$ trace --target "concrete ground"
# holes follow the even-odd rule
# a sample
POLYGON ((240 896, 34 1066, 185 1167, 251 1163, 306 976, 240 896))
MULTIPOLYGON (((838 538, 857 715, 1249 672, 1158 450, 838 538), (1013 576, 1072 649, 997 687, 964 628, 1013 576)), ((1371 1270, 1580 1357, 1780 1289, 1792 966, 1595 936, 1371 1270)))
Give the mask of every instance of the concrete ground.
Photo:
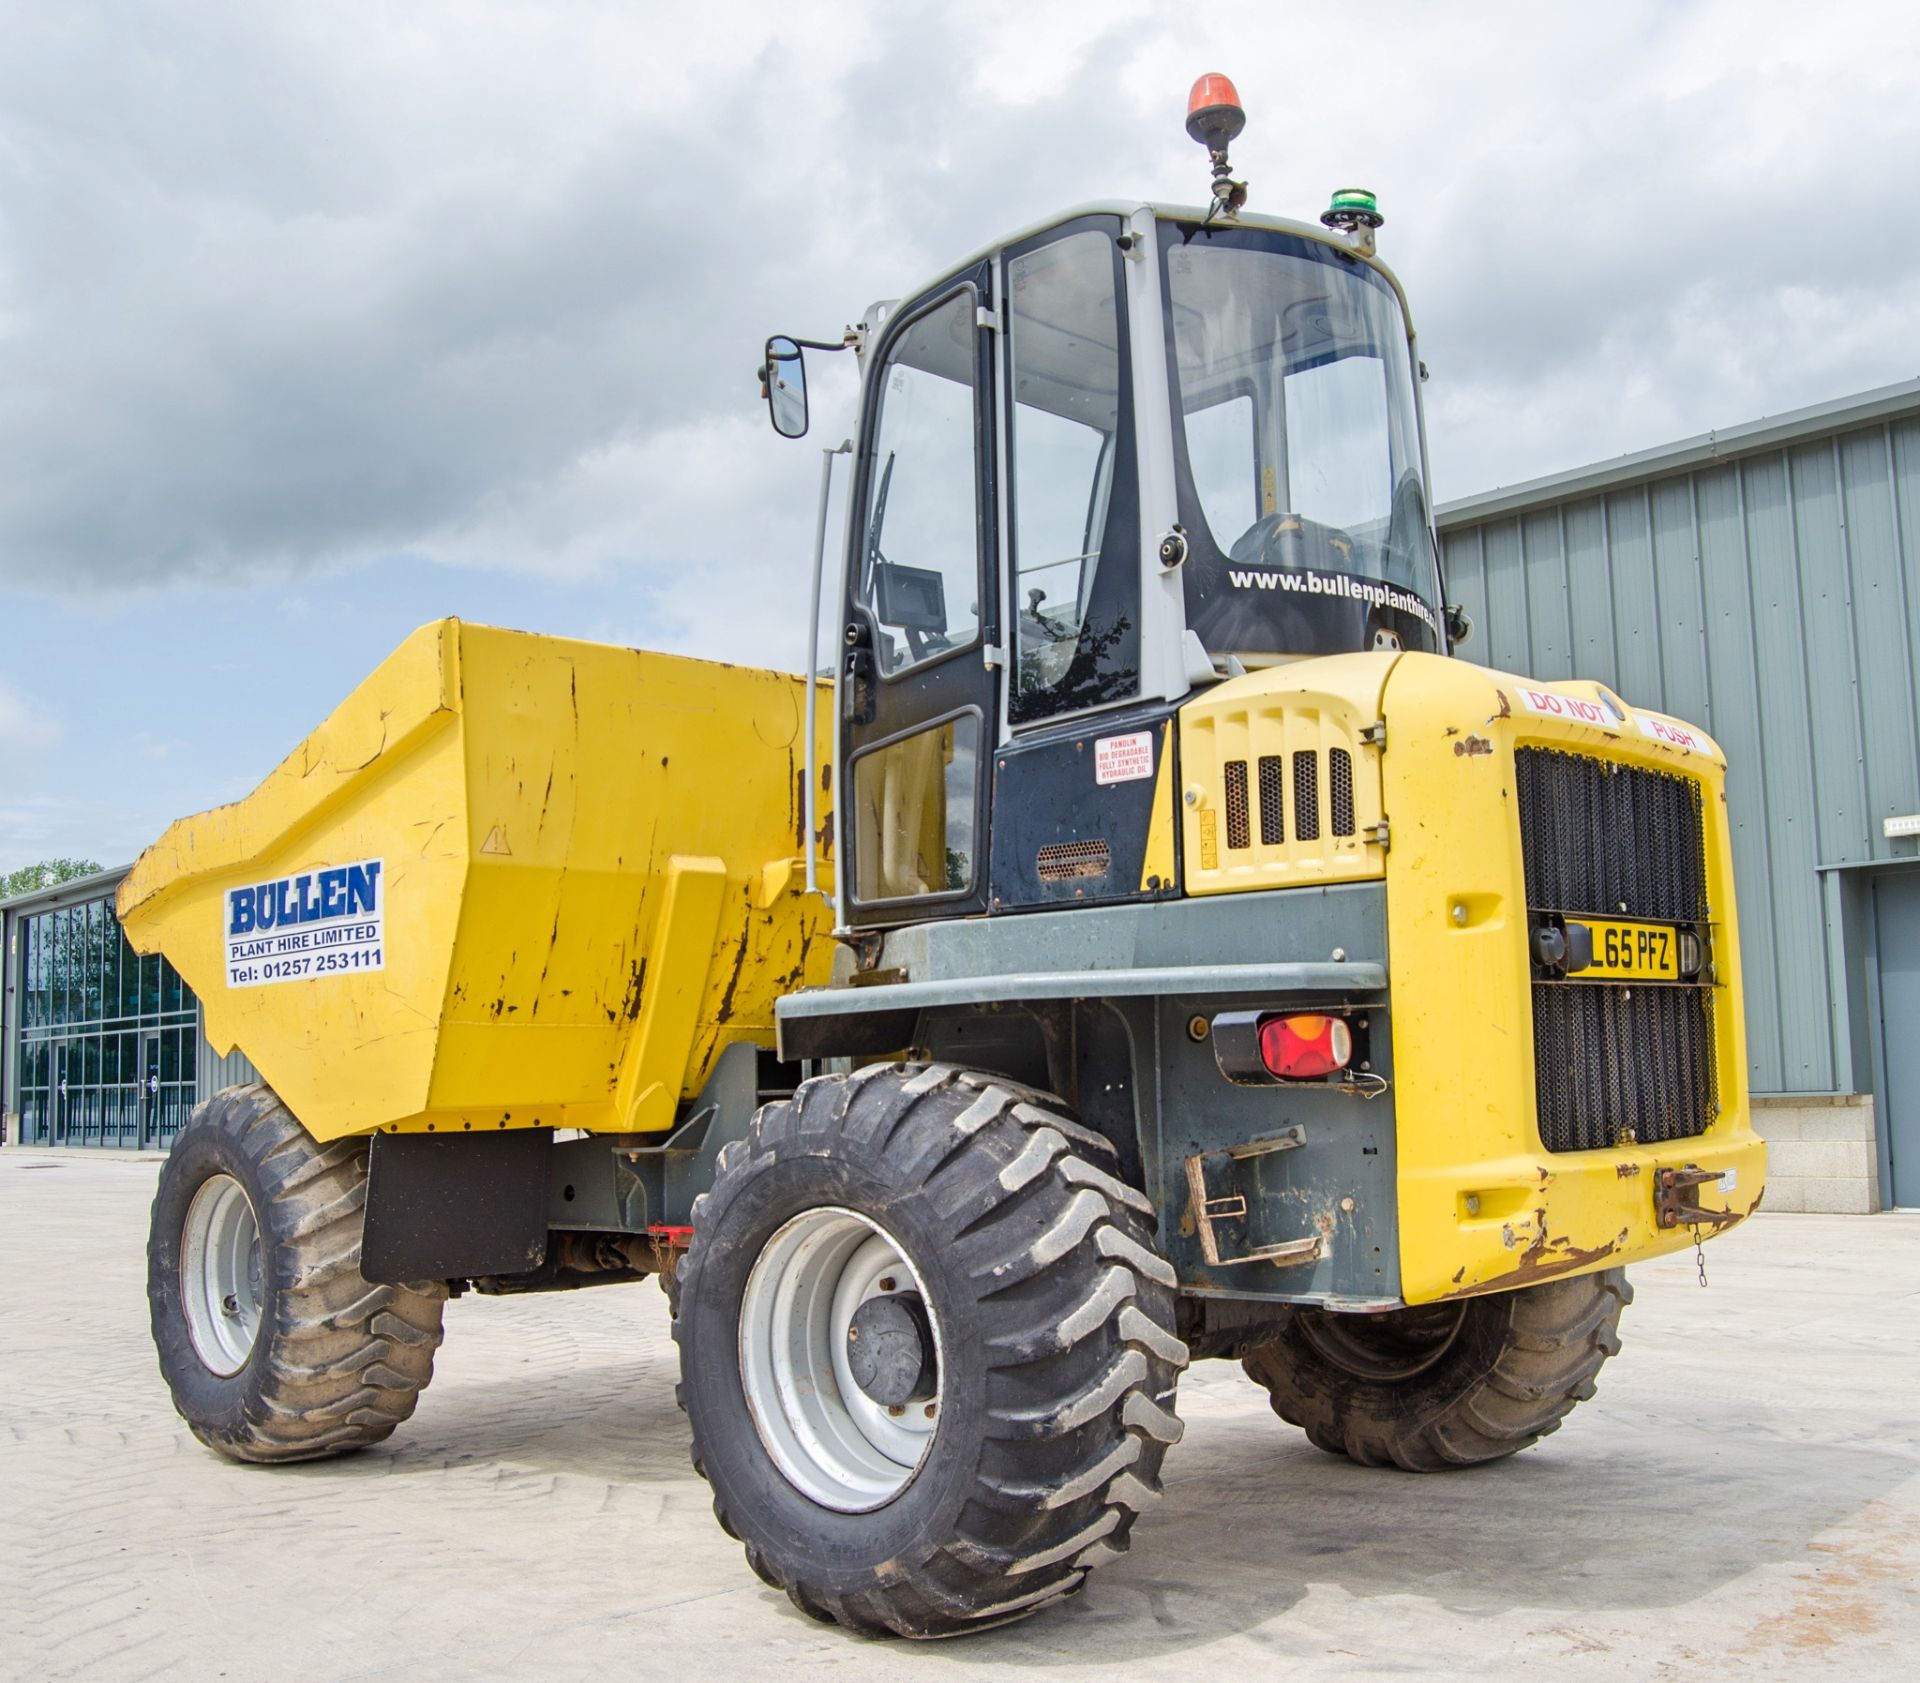
POLYGON ((1911 1677, 1920 1645, 1920 1216, 1765 1216, 1708 1247, 1710 1290, 1699 1290, 1690 1254, 1637 1268, 1623 1351, 1563 1431, 1515 1459, 1474 1473, 1422 1478, 1363 1470, 1322 1455, 1276 1419, 1234 1365, 1200 1364, 1181 1386, 1188 1435, 1167 1461, 1167 1499, 1137 1526, 1131 1555, 1100 1570, 1077 1600, 1005 1631, 929 1647, 862 1641, 807 1621, 752 1577, 689 1467, 663 1296, 651 1285, 450 1305, 438 1373, 415 1418, 385 1445, 335 1463, 276 1470, 233 1467, 195 1445, 173 1413, 148 1346, 142 1246, 155 1162, 4 1150, 0 1158, 0 1676, 21 1679, 435 1680, 790 1677, 1229 1678, 1493 1677, 1520 1667, 1551 1679, 1911 1677))

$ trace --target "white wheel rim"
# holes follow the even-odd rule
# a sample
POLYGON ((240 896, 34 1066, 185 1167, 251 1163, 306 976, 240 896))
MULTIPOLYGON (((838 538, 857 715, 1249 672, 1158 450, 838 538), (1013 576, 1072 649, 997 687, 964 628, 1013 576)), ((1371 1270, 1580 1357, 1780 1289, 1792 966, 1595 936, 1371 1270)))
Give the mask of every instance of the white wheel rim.
POLYGON ((191 1341, 202 1363, 217 1376, 230 1376, 245 1366, 259 1332, 262 1305, 261 1254, 257 1221, 244 1188, 230 1175, 217 1174, 199 1186, 185 1216, 180 1257, 181 1297, 191 1341))
POLYGON ((740 1317, 740 1368, 746 1400, 766 1451, 789 1482, 821 1506, 848 1513, 870 1512, 895 1498, 913 1479, 937 1430, 941 1400, 941 1334, 939 1322, 917 1271, 885 1229, 863 1215, 839 1207, 821 1207, 793 1218, 768 1240, 748 1277, 740 1317), (859 1306, 871 1298, 912 1292, 924 1303, 933 1338, 934 1394, 892 1409, 867 1395, 854 1381, 847 1352, 847 1335, 859 1306))

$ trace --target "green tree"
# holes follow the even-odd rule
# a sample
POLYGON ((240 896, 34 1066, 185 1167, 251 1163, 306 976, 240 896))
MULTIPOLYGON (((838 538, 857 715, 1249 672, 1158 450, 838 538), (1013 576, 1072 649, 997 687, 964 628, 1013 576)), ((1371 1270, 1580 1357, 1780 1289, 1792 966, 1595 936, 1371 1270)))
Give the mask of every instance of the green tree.
POLYGON ((0 877, 0 900, 32 892, 73 879, 97 873, 104 868, 96 861, 72 858, 54 858, 20 868, 0 877))

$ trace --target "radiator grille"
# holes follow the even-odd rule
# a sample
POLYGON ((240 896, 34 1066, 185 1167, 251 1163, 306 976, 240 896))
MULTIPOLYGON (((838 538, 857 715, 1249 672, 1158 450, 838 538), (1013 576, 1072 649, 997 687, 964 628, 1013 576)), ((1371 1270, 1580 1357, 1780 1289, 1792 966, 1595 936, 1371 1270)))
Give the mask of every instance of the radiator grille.
POLYGON ((1549 983, 1533 986, 1538 1128, 1548 1152, 1602 1150, 1629 1143, 1652 1144, 1698 1136, 1711 1124, 1717 1110, 1717 1085, 1713 1058, 1712 989, 1638 984, 1630 989, 1601 984, 1549 983))
POLYGON ((1551 749, 1521 748, 1516 751, 1516 773, 1528 900, 1532 909, 1696 922, 1707 916, 1701 787, 1692 779, 1551 749))
POLYGON ((1042 881, 1060 881, 1081 878, 1096 878, 1106 875, 1110 864, 1110 846, 1104 839, 1054 844, 1039 848, 1036 859, 1036 873, 1042 881))
POLYGON ((1331 828, 1334 835, 1345 837, 1355 835, 1352 758, 1345 749, 1334 748, 1329 751, 1329 799, 1331 828))
MULTIPOLYGON (((1535 981, 1532 990, 1538 1128, 1545 1148, 1555 1152, 1606 1149, 1625 1143, 1657 1143, 1702 1135, 1718 1113, 1711 986, 1685 984, 1554 981, 1535 981)), ((1517 749, 1516 778, 1528 904, 1533 911, 1702 923, 1708 919, 1703 808, 1699 784, 1688 778, 1551 749, 1517 749)))
POLYGON ((1295 833, 1298 840, 1307 841, 1320 839, 1320 825, 1318 795, 1318 756, 1310 751, 1298 751, 1293 756, 1293 793, 1295 833))
POLYGON ((1276 846, 1284 844, 1284 757, 1279 755, 1261 756, 1258 762, 1258 783, 1261 842, 1263 846, 1276 846))
POLYGON ((1232 760, 1225 763, 1223 772, 1226 815, 1227 846, 1231 849, 1245 849, 1250 846, 1250 833, 1247 761, 1232 760))

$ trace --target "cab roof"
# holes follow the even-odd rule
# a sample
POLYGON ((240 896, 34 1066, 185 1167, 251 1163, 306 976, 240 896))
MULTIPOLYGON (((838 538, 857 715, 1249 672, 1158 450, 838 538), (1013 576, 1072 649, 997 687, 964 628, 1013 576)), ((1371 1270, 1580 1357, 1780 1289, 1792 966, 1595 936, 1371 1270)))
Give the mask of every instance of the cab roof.
MULTIPOLYGON (((1144 213, 1162 221, 1203 222, 1209 217, 1207 207, 1175 205, 1150 201, 1116 199, 1086 202, 1060 211, 1015 230, 971 252, 897 295, 869 306, 863 320, 870 333, 877 330, 901 300, 921 297, 947 280, 970 269, 1008 247, 1084 216, 1107 215, 1127 220, 1144 213)), ((1391 269, 1377 258, 1357 253, 1343 235, 1320 224, 1245 211, 1235 216, 1218 218, 1220 226, 1274 231, 1329 245, 1380 274, 1397 296, 1410 339, 1414 331, 1405 291, 1391 269)))

